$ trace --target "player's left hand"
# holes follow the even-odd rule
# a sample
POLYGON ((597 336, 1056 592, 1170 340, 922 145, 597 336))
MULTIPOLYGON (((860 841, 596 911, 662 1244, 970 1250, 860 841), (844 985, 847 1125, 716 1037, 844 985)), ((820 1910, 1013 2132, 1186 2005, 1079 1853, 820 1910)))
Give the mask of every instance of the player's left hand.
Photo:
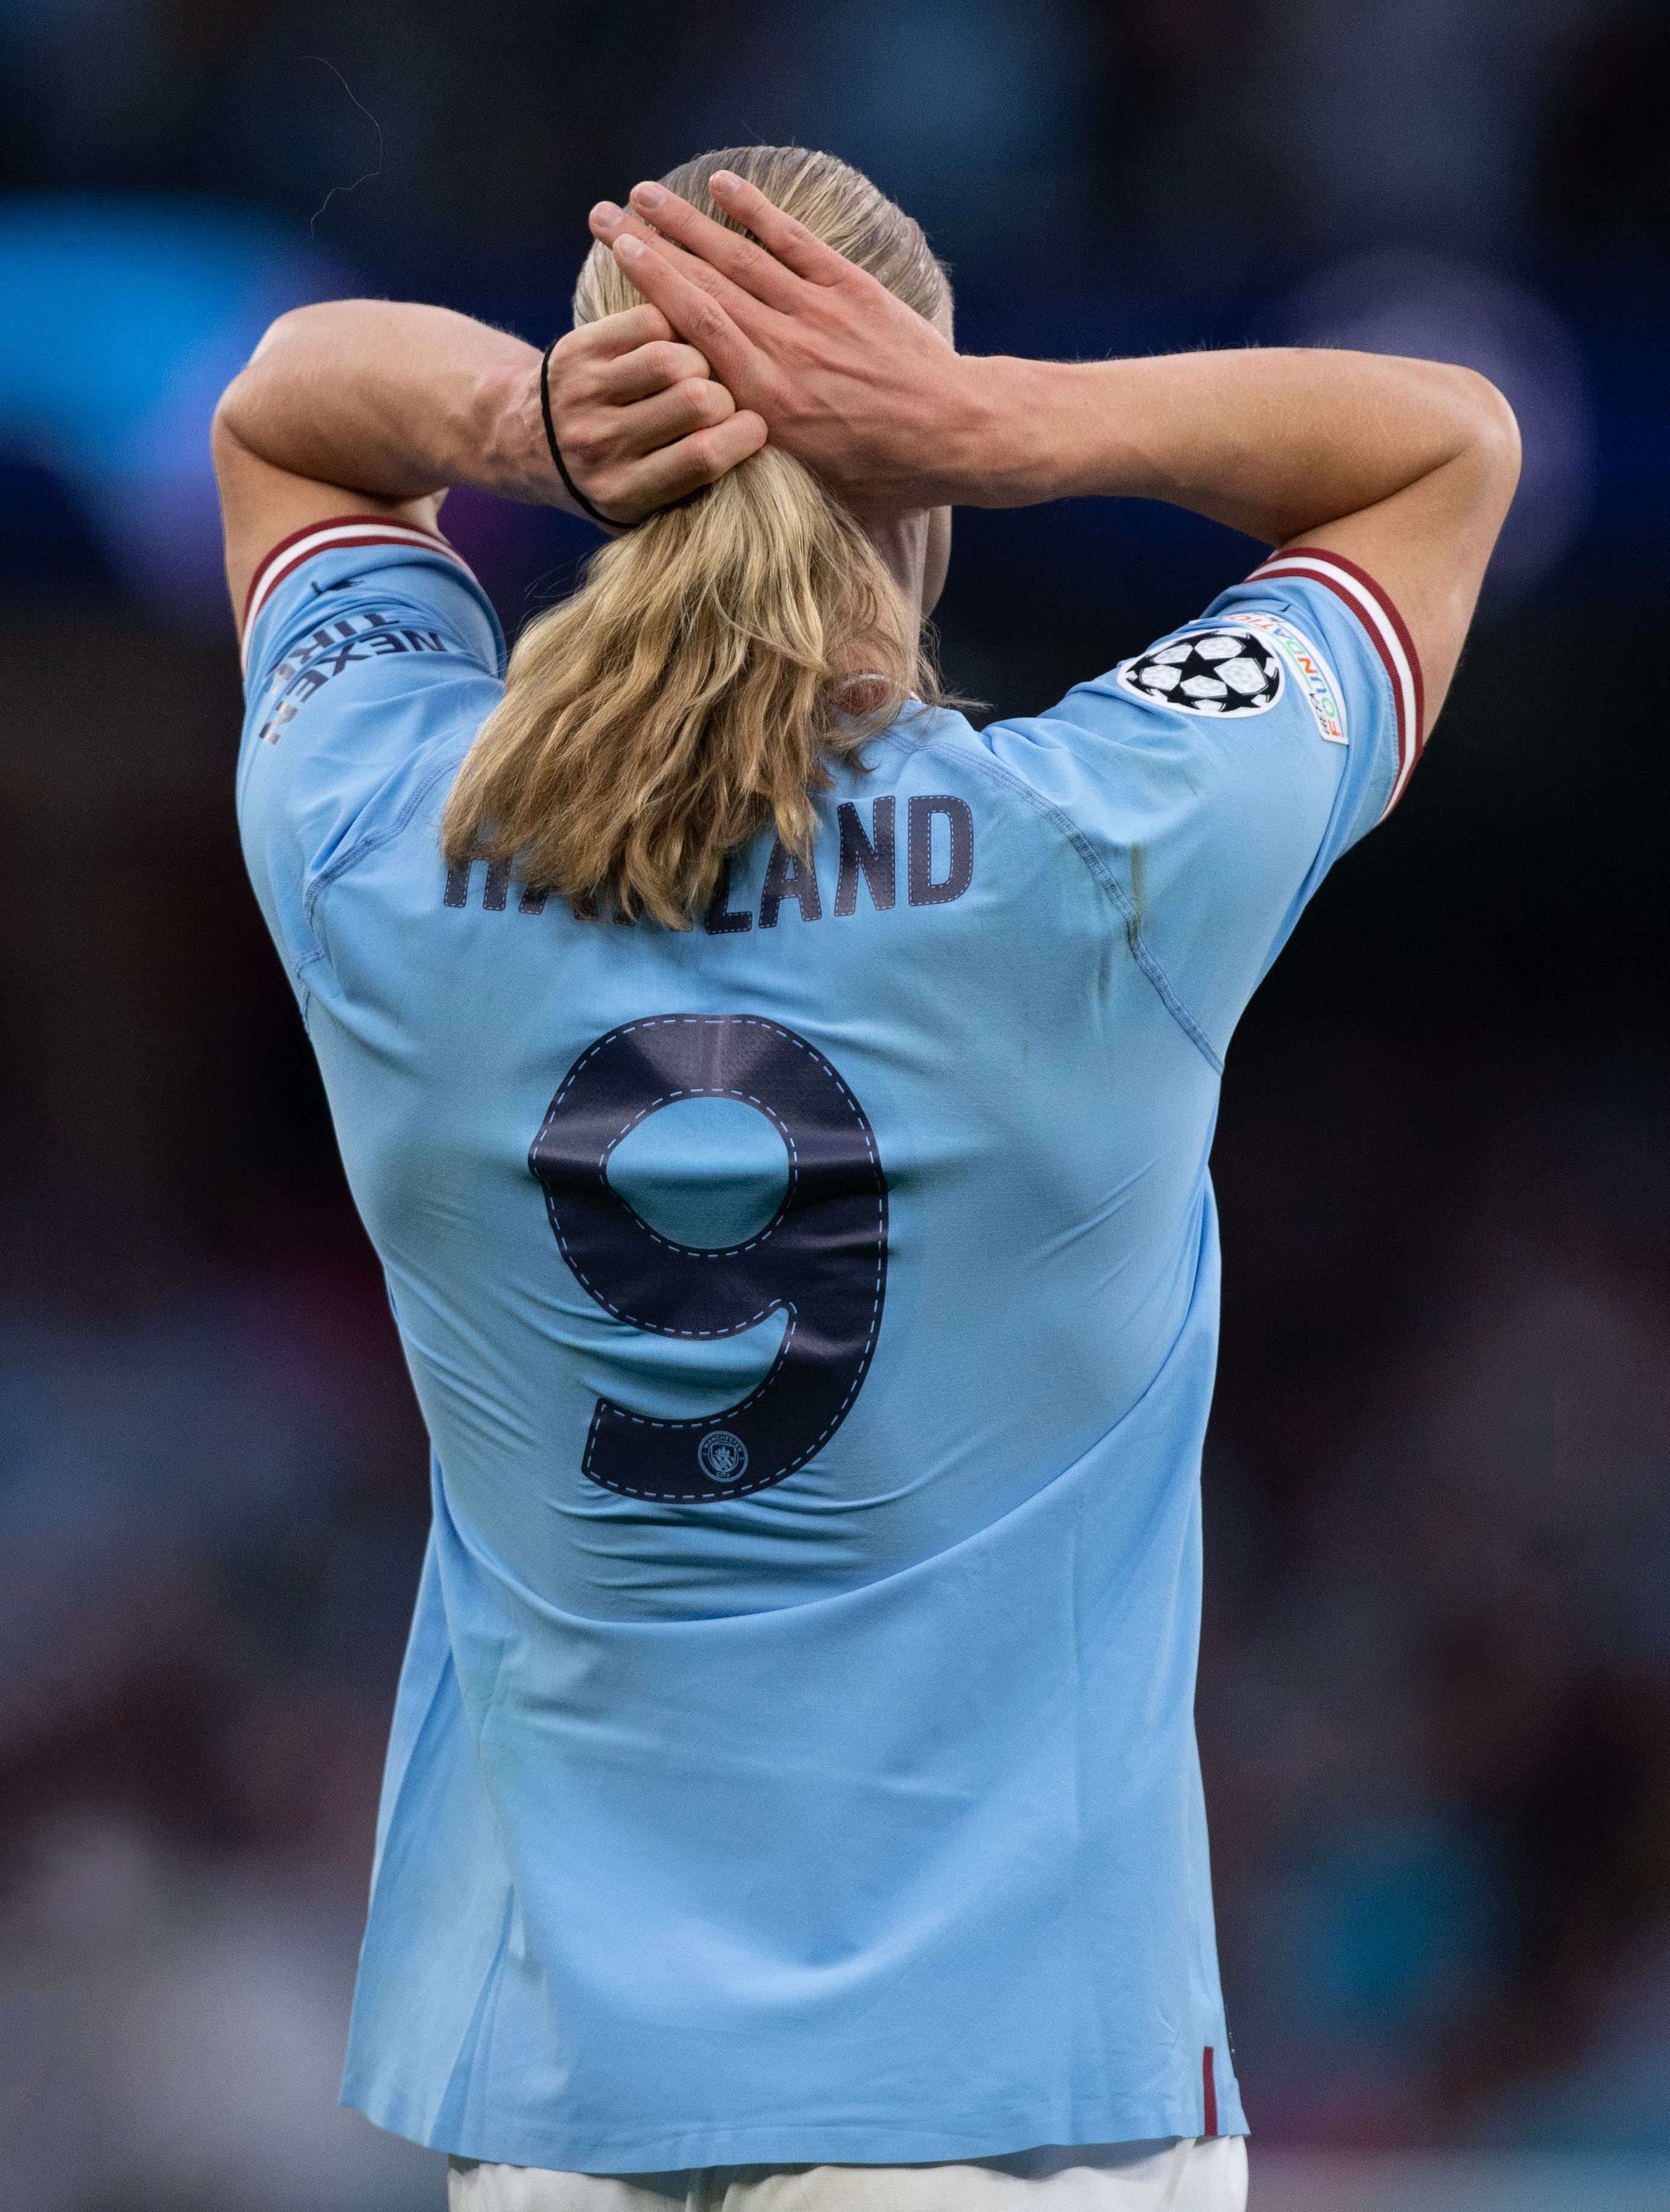
POLYGON ((877 515, 940 504, 967 478, 967 453, 991 434, 978 394, 977 364, 956 354, 946 336, 744 180, 720 170, 710 182, 714 200, 754 234, 754 240, 726 228, 657 184, 635 185, 629 210, 602 202, 591 212, 592 234, 609 245, 631 282, 701 354, 738 404, 767 423, 771 441, 807 464, 853 513, 877 515))
MULTIPOLYGON (((758 414, 741 409, 697 348, 681 340, 659 307, 644 306, 580 326, 565 335, 550 353, 549 386, 554 434, 574 483, 602 514, 627 526, 714 481, 766 442, 766 425, 758 414)), ((537 421, 530 441, 544 450, 543 429, 537 421)), ((536 370, 534 392, 524 404, 538 410, 536 370)), ((553 503, 568 503, 556 488, 553 503)))

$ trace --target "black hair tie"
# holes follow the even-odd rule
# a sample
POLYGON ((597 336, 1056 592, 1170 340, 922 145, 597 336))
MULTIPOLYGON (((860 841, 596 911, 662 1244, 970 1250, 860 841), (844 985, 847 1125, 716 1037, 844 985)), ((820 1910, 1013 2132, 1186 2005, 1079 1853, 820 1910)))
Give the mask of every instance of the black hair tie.
POLYGON ((603 526, 614 531, 627 531, 639 526, 638 522, 622 522, 604 514, 580 490, 566 466, 555 434, 549 391, 549 366, 551 354, 560 339, 554 339, 543 354, 540 369, 540 397, 544 430, 552 459, 566 488, 585 514, 603 526))

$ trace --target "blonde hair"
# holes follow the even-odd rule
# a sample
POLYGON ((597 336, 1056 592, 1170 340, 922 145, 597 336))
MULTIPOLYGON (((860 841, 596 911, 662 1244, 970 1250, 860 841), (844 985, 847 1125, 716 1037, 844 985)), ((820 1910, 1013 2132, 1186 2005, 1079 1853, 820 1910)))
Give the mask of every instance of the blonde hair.
MULTIPOLYGON (((692 497, 658 513, 593 556, 581 589, 527 625, 511 658, 504 700, 483 726, 456 781, 441 824, 447 861, 514 860, 519 873, 562 894, 588 919, 605 907, 683 929, 709 900, 727 856, 770 822, 785 846, 805 857, 817 822, 811 794, 830 785, 829 763, 848 757, 897 718, 912 693, 930 702, 941 696, 918 621, 860 527, 799 461, 768 445, 692 497)), ((712 152, 670 172, 663 185, 734 229, 706 189, 716 169, 732 170, 929 319, 949 307, 950 283, 918 227, 860 173, 827 154, 759 146, 712 152)), ((575 326, 640 304, 612 254, 594 243, 573 299, 575 326)))

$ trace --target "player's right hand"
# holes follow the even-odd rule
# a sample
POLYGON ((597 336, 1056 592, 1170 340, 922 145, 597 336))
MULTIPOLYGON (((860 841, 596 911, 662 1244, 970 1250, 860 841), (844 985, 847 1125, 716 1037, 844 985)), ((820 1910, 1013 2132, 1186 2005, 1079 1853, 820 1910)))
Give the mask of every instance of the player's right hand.
MULTIPOLYGON (((714 481, 766 442, 767 427, 760 415, 740 408, 699 349, 678 338, 667 318, 654 306, 642 306, 577 328, 563 337, 552 351, 548 372, 552 427, 562 459, 576 486, 602 514, 627 526, 714 481)), ((553 465, 551 504, 568 504, 553 465)), ((538 414, 537 370, 532 392, 523 402, 538 414)))

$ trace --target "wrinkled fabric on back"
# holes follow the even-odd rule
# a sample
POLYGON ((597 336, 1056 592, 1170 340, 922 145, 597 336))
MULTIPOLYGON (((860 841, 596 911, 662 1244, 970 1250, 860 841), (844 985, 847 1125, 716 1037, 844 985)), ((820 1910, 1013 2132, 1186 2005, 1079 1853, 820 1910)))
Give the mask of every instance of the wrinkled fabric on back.
POLYGON ((501 641, 487 603, 451 552, 414 530, 346 526, 264 571, 253 624, 239 808, 252 876, 316 1048, 353 1194, 379 1254, 433 1447, 434 1523, 391 1741, 344 2094, 380 2124, 470 2159, 611 2173, 743 2164, 936 2162, 1060 2145, 1243 2131, 1215 1959, 1205 1825, 1192 1718, 1201 1589, 1199 1463, 1217 1349, 1219 1249, 1207 1164, 1224 1050, 1244 1004, 1327 866, 1388 805, 1414 744, 1382 643, 1336 576, 1271 573, 1040 716, 975 730, 953 713, 914 714, 823 795, 810 863, 756 839, 689 933, 586 919, 505 868, 447 871, 437 826, 457 765, 500 694, 501 641))

